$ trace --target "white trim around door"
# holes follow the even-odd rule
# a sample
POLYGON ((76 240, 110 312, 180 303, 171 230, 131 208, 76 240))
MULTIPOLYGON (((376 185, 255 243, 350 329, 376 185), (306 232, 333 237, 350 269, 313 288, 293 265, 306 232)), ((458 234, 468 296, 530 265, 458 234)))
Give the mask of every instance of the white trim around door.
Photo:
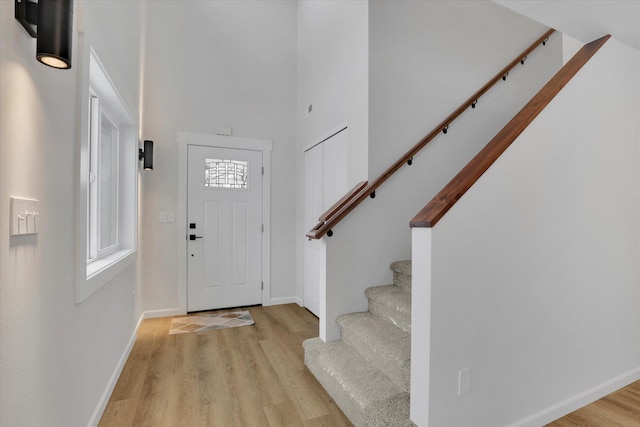
POLYGON ((262 280, 263 284, 262 297, 262 305, 272 305, 270 287, 270 224, 270 174, 272 141, 268 140, 179 131, 177 140, 178 146, 178 202, 176 220, 176 225, 178 241, 178 258, 177 262, 178 272, 178 311, 184 315, 187 311, 187 179, 188 163, 187 149, 189 145, 195 145, 212 147, 229 148, 262 151, 264 169, 262 198, 262 210, 264 229, 262 244, 262 280))

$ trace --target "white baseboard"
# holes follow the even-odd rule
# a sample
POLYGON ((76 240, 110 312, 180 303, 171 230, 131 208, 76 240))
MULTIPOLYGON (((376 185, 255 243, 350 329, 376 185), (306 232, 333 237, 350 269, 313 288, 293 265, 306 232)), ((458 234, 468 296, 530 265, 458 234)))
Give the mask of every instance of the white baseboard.
POLYGON ((184 311, 177 308, 171 309, 165 309, 145 311, 143 314, 143 318, 146 319, 165 317, 177 316, 187 314, 184 311))
POLYGON ((299 306, 303 306, 302 302, 299 298, 295 297, 285 297, 281 298, 271 298, 269 304, 270 305, 278 305, 294 303, 298 304, 299 306))
POLYGON ((640 366, 634 369, 611 379, 583 392, 562 401, 515 423, 507 427, 538 427, 549 423, 595 401, 609 394, 634 382, 640 380, 640 366))
POLYGON ((140 317, 122 354, 116 366, 95 409, 88 423, 88 427, 96 427, 100 420, 117 382, 136 340, 138 330, 144 318, 144 312, 140 317))

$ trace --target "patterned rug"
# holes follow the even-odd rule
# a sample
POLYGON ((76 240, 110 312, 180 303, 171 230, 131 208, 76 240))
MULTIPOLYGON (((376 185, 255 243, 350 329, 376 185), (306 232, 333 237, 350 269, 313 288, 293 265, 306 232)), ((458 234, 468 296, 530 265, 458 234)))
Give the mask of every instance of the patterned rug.
POLYGON ((208 315, 204 314, 200 315, 186 316, 173 318, 171 324, 169 334, 177 334, 207 331, 217 329, 222 329, 243 326, 253 325, 254 321, 249 311, 237 311, 225 313, 208 315))

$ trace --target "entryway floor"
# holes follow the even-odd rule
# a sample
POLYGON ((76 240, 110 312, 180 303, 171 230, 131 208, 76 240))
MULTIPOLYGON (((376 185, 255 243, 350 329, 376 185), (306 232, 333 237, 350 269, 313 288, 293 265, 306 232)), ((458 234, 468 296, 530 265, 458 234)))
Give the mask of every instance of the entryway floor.
POLYGON ((255 321, 255 326, 215 330, 188 334, 168 335, 171 318, 147 319, 142 323, 134 346, 98 426, 225 426, 270 426, 351 426, 351 424, 305 366, 302 341, 318 335, 318 320, 311 313, 295 304, 248 308, 255 321))

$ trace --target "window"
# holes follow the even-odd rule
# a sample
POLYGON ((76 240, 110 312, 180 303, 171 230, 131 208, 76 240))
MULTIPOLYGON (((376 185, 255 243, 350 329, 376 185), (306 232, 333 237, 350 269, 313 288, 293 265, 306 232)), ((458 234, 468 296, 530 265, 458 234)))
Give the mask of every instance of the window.
POLYGON ((110 118, 96 93, 91 93, 89 158, 90 156, 88 196, 89 206, 88 237, 88 263, 118 249, 118 166, 119 132, 117 127, 110 118))
POLYGON ((205 159, 205 187, 218 188, 243 189, 247 189, 248 167, 248 161, 213 159, 205 159))
POLYGON ((80 133, 83 137, 80 154, 80 167, 78 239, 76 302, 82 301, 134 262, 137 248, 137 221, 138 131, 136 122, 93 49, 89 48, 87 54, 89 63, 84 72, 86 84, 83 88, 84 99, 80 133))

